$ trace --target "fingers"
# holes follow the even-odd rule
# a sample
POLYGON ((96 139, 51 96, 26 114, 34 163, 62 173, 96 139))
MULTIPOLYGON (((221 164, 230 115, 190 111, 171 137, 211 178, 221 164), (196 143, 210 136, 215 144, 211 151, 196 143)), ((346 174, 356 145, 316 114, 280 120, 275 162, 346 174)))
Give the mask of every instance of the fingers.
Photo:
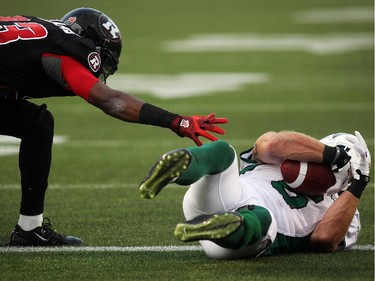
POLYGON ((218 123, 217 120, 219 119, 213 118, 215 119, 208 119, 200 120, 200 122, 198 122, 198 124, 201 129, 210 131, 216 133, 221 134, 225 134, 225 130, 217 126, 213 125, 214 124, 223 124, 227 122, 228 120, 225 118, 218 118, 220 119, 218 123))
POLYGON ((223 124, 228 123, 228 118, 216 118, 214 112, 206 116, 198 116, 184 117, 189 118, 192 122, 191 127, 187 129, 183 128, 179 128, 181 133, 182 131, 184 136, 188 136, 190 138, 199 146, 204 144, 198 139, 199 135, 204 137, 211 141, 215 141, 219 139, 208 132, 220 134, 225 134, 225 130, 213 124, 223 124))
POLYGON ((199 124, 199 126, 201 129, 209 131, 220 134, 225 134, 225 130, 217 126, 215 126, 211 124, 208 124, 203 123, 199 124))
POLYGON ((212 132, 214 132, 222 135, 225 134, 225 130, 222 129, 222 128, 215 126, 214 125, 212 132))
POLYGON ((361 132, 355 131, 355 134, 357 138, 359 144, 365 149, 367 149, 367 145, 364 139, 360 133, 361 132))
POLYGON ((204 123, 213 124, 224 124, 228 123, 228 119, 226 118, 219 118, 215 117, 215 115, 216 114, 212 113, 210 114, 205 117, 203 117, 203 121, 204 123))
POLYGON ((355 134, 358 140, 359 145, 361 146, 364 152, 364 158, 366 158, 368 162, 372 163, 371 162, 371 156, 370 151, 369 151, 366 143, 364 139, 360 133, 361 132, 355 131, 355 134))
POLYGON ((349 142, 353 144, 358 142, 357 136, 356 138, 355 136, 350 134, 346 134, 345 137, 345 139, 349 141, 349 142))
POLYGON ((227 118, 215 118, 213 124, 225 124, 229 122, 227 118))
POLYGON ((203 144, 198 138, 196 135, 192 135, 190 136, 192 140, 196 143, 197 146, 202 146, 203 144))
POLYGON ((365 159, 366 157, 366 150, 360 145, 356 143, 356 144, 353 145, 353 149, 358 153, 361 158, 361 159, 365 159))
POLYGON ((197 134, 206 138, 212 141, 214 141, 218 140, 218 138, 210 134, 206 131, 200 130, 201 131, 197 131, 197 134))

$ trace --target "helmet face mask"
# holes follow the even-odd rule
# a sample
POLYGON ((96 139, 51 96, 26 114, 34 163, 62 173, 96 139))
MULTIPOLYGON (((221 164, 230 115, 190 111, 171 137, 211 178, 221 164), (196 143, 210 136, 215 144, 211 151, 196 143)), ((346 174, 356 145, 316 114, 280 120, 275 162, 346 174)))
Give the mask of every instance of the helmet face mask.
POLYGON ((105 48, 101 48, 98 51, 101 56, 102 60, 101 72, 100 77, 103 82, 105 82, 108 77, 113 74, 117 69, 118 60, 109 49, 105 48))
POLYGON ((93 41, 99 54, 100 54, 102 63, 100 71, 100 76, 104 83, 107 77, 116 71, 122 47, 122 39, 121 34, 117 26, 110 18, 100 11, 90 8, 78 8, 66 14, 61 20, 76 34, 93 41))
POLYGON ((353 135, 348 133, 339 132, 341 133, 335 133, 325 137, 320 140, 322 142, 327 145, 332 146, 337 146, 342 148, 347 152, 349 156, 351 156, 350 162, 353 163, 359 163, 361 158, 359 154, 353 149, 354 143, 358 142, 357 138, 353 135))

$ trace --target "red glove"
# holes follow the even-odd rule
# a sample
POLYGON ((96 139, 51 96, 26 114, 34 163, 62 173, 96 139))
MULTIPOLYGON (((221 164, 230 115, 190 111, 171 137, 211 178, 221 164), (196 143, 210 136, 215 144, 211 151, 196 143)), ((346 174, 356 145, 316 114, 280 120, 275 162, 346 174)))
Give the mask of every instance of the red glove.
POLYGON ((170 129, 182 137, 189 137, 199 146, 204 145, 198 138, 198 136, 202 136, 212 141, 216 141, 218 139, 206 131, 208 131, 220 134, 225 134, 225 131, 219 127, 218 127, 213 124, 223 124, 228 123, 228 118, 216 118, 214 112, 206 116, 178 116, 172 121, 170 129))

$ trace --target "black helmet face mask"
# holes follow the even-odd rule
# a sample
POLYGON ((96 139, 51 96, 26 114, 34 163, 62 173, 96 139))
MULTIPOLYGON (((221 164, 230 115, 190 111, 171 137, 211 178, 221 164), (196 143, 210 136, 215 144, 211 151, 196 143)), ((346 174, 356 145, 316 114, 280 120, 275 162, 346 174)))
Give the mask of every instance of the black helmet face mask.
POLYGON ((118 59, 121 52, 121 49, 117 43, 119 39, 121 43, 121 36, 120 32, 118 28, 109 18, 105 16, 101 16, 99 20, 102 31, 106 38, 101 46, 96 46, 102 59, 102 65, 101 74, 105 82, 108 76, 113 74, 117 70, 117 66, 119 61, 118 59))
POLYGON ((107 78, 111 75, 114 74, 117 69, 118 60, 109 49, 97 47, 97 49, 102 58, 101 71, 100 77, 103 82, 105 83, 107 78))
POLYGON ((113 74, 117 69, 122 47, 122 39, 120 31, 116 25, 108 16, 97 10, 90 8, 78 8, 65 15, 61 20, 66 24, 77 34, 81 36, 93 40, 97 50, 101 57, 101 62, 100 77, 104 84, 108 76, 113 74))

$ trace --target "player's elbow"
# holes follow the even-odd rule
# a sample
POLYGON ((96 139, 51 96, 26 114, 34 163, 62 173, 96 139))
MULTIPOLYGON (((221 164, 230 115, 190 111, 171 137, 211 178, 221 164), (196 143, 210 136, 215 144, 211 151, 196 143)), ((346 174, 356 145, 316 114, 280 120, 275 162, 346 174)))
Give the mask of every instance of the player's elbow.
POLYGON ((107 114, 112 116, 117 117, 119 109, 120 110, 124 111, 125 104, 121 98, 121 93, 110 88, 106 85, 102 83, 96 83, 90 91, 89 95, 88 102, 100 109, 107 114))
POLYGON ((338 245, 337 239, 328 233, 321 232, 319 233, 314 232, 311 236, 310 241, 310 245, 312 250, 316 252, 323 253, 330 253, 335 251, 338 245))
POLYGON ((280 149, 280 141, 277 132, 272 132, 272 131, 264 134, 260 136, 257 140, 255 145, 256 149, 256 154, 257 160, 259 160, 266 163, 279 164, 280 160, 278 156, 278 152, 280 149))

